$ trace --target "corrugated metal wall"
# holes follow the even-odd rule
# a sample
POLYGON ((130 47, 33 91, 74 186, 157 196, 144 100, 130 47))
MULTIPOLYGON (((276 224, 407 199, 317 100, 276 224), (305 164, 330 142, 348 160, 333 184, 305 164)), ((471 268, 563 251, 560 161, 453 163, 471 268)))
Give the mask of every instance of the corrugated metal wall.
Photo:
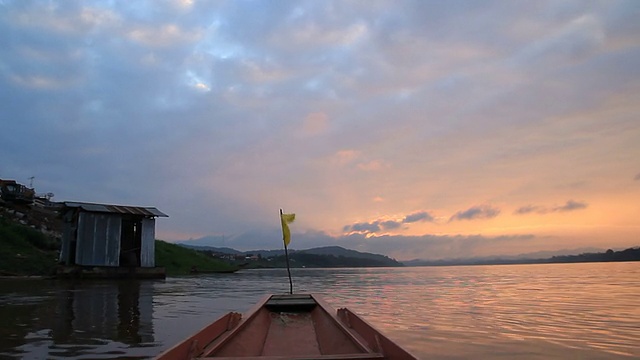
POLYGON ((143 218, 142 221, 141 244, 140 261, 141 267, 155 267, 155 219, 143 218))
POLYGON ((78 220, 78 235, 76 253, 76 264, 90 266, 118 266, 119 262, 121 227, 121 216, 113 214, 93 213, 80 212, 78 220))

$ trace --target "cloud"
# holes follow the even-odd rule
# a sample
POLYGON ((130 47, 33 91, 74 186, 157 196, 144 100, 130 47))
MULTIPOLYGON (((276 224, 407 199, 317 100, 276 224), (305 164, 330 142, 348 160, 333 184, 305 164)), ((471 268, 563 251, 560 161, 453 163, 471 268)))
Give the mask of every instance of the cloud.
POLYGON ((566 212, 578 210, 586 208, 589 204, 582 202, 578 202, 573 200, 569 200, 563 205, 554 206, 552 207, 548 207, 536 205, 529 205, 523 206, 515 210, 513 214, 521 215, 533 213, 542 214, 552 213, 557 212, 566 212))
POLYGON ((530 45, 524 48, 518 56, 520 62, 534 62, 546 60, 555 64, 560 61, 577 61, 582 60, 596 51, 603 44, 605 37, 603 26, 599 18, 594 15, 583 15, 569 21, 565 24, 561 25, 558 29, 552 29, 548 35, 534 42, 530 45))
POLYGON ((531 205, 527 205, 519 208, 514 211, 515 214, 527 214, 535 212, 536 213, 546 213, 547 211, 544 207, 531 205))
POLYGON ((377 232, 381 230, 380 226, 380 222, 376 221, 375 222, 367 223, 357 223, 350 225, 348 225, 343 228, 345 232, 352 232, 369 233, 373 233, 377 232))
POLYGON ((381 225, 383 229, 388 230, 399 228, 402 224, 403 223, 391 220, 387 220, 389 221, 384 221, 380 222, 380 226, 381 225))
POLYGON ((460 211, 454 214, 449 220, 450 222, 456 220, 466 220, 487 219, 496 217, 500 213, 500 209, 486 205, 482 206, 475 206, 468 209, 464 211, 460 211))
POLYGON ((379 160, 373 160, 368 162, 360 163, 357 166, 357 168, 364 171, 378 171, 388 167, 390 166, 383 161, 379 160))
POLYGON ((425 211, 419 211, 405 216, 400 220, 387 220, 379 219, 369 222, 357 223, 350 225, 343 226, 343 232, 348 233, 374 234, 383 231, 387 231, 401 228, 403 224, 408 224, 423 221, 433 221, 434 219, 432 215, 425 211))
POLYGON ((127 35, 130 39, 143 45, 151 47, 168 47, 180 43, 185 43, 196 42, 202 35, 201 33, 196 31, 192 32, 187 32, 175 24, 164 24, 164 25, 153 27, 138 27, 130 30, 127 35))
POLYGON ((367 234, 371 234, 379 232, 383 230, 392 230, 401 227, 402 223, 397 221, 389 220, 381 221, 383 220, 377 220, 372 222, 366 223, 358 223, 350 225, 343 227, 343 232, 351 232, 367 234))
MULTIPOLYGON (((443 233, 455 233, 462 224, 468 232, 476 223, 445 223, 453 212, 490 199, 513 204, 512 194, 527 191, 539 203, 520 208, 520 215, 579 210, 584 203, 573 201, 553 206, 555 191, 608 200, 607 208, 618 209, 636 197, 633 189, 611 188, 612 178, 640 174, 620 175, 636 166, 639 102, 634 98, 640 86, 636 69, 640 27, 633 2, 566 3, 469 3, 408 1, 399 6, 391 1, 361 2, 208 2, 187 0, 122 2, 51 0, 43 1, 0 1, 0 119, 6 119, 0 132, 0 154, 4 155, 0 177, 24 179, 35 175, 38 192, 55 192, 56 199, 157 206, 172 217, 158 222, 158 235, 172 241, 174 234, 236 234, 271 226, 274 206, 312 215, 296 226, 340 232, 343 220, 363 216, 361 223, 347 226, 346 233, 367 236, 437 227, 443 233), (455 209, 440 219, 420 210, 427 204, 434 209, 455 209), (590 178, 582 188, 557 189, 554 185, 590 178), (556 171, 571 163, 571 171, 556 171)), ((494 216, 497 209, 473 208, 456 213, 450 220, 479 219, 494 216)), ((436 244, 468 244, 468 238, 436 244)), ((566 218, 578 229, 581 220, 566 218)))
POLYGON ((360 152, 352 149, 348 149, 346 150, 340 150, 335 153, 332 158, 333 162, 337 163, 339 165, 345 165, 351 163, 357 159, 360 155, 360 152))
POLYGON ((634 178, 634 180, 639 181, 640 181, 640 173, 638 173, 634 178))
POLYGON ((419 236, 386 235, 380 236, 365 236, 361 234, 353 234, 336 238, 335 243, 361 251, 385 254, 399 259, 406 260, 419 258, 426 259, 468 258, 472 257, 494 255, 496 250, 500 249, 506 254, 520 254, 523 244, 534 244, 541 239, 531 234, 522 234, 493 236, 471 235, 439 235, 427 234, 419 236))
POLYGON ((327 131, 329 119, 326 113, 320 112, 316 112, 314 113, 309 113, 304 119, 302 132, 306 135, 309 136, 319 135, 327 131))
POLYGON ((405 223, 412 223, 420 221, 433 221, 434 219, 432 215, 425 211, 421 211, 406 216, 403 220, 402 222, 405 223))
POLYGON ((556 211, 563 212, 578 210, 586 208, 589 205, 583 202, 578 202, 573 200, 569 200, 563 205, 554 207, 552 211, 556 211))
POLYGON ((336 29, 331 27, 326 27, 322 28, 313 23, 300 28, 297 32, 290 34, 292 35, 291 39, 295 44, 304 46, 307 45, 319 46, 317 45, 332 46, 346 46, 351 45, 367 35, 367 25, 361 22, 349 26, 345 28, 340 28, 336 29))
POLYGON ((338 166, 357 169, 363 172, 377 172, 392 166, 388 163, 380 159, 370 160, 365 159, 361 151, 352 149, 347 149, 343 150, 340 150, 334 153, 330 158, 330 162, 338 166))

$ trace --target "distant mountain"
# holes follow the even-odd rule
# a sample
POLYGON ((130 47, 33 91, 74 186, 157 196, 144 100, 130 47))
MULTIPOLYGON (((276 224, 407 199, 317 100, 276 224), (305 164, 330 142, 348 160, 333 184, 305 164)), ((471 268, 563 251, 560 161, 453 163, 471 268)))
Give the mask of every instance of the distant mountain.
MULTIPOLYGON (((403 264, 395 260, 383 255, 356 251, 337 246, 328 246, 302 250, 290 250, 289 253, 293 267, 350 267, 373 266, 403 266, 403 264)), ((210 251, 215 253, 239 255, 258 255, 263 259, 269 259, 274 260, 269 263, 268 267, 275 267, 284 266, 285 262, 284 254, 284 250, 260 250, 240 251, 226 247, 202 246, 191 245, 183 243, 177 243, 181 246, 202 251, 210 251)), ((267 266, 264 264, 258 264, 261 266, 267 266)))
MULTIPOLYGON (((359 252, 354 250, 347 249, 337 246, 331 246, 327 247, 322 247, 290 252, 289 256, 292 267, 325 268, 350 267, 394 267, 403 266, 403 264, 386 256, 377 254, 359 252)), ((285 257, 280 255, 270 258, 272 267, 284 267, 285 263, 285 257)))
POLYGON ((231 248, 225 247, 203 246, 184 244, 186 243, 176 243, 176 245, 178 245, 187 248, 204 251, 211 251, 219 253, 228 254, 242 254, 245 253, 231 248))
POLYGON ((536 264, 559 263, 603 262, 624 261, 640 261, 640 247, 635 247, 617 251, 609 249, 605 252, 585 252, 575 255, 557 255, 545 258, 482 258, 460 259, 436 260, 414 260, 403 263, 408 266, 443 266, 466 265, 488 265, 511 264, 536 264))
MULTIPOLYGON (((403 266, 403 264, 387 257, 376 258, 364 257, 339 256, 328 254, 315 254, 304 251, 298 251, 290 254, 291 266, 294 267, 321 268, 354 267, 396 267, 403 266)), ((277 256, 279 257, 272 258, 275 264, 282 263, 284 260, 284 256, 277 256)))
POLYGON ((566 263, 589 262, 602 262, 625 261, 640 261, 640 247, 634 247, 619 251, 615 251, 609 248, 606 252, 598 253, 584 253, 577 255, 567 255, 555 256, 548 260, 548 262, 555 263, 566 263))
MULTIPOLYGON (((317 255, 330 255, 338 257, 345 257, 385 261, 391 260, 388 257, 383 255, 357 251, 337 246, 328 246, 301 250, 289 250, 290 254, 297 253, 301 253, 317 255)), ((176 243, 181 246, 197 250, 210 251, 226 254, 232 254, 259 255, 264 258, 266 258, 284 255, 284 249, 270 250, 257 250, 241 251, 226 247, 205 246, 197 245, 191 245, 184 242, 176 243)))
POLYGON ((583 247, 585 248, 565 249, 558 250, 552 251, 541 251, 521 254, 513 256, 497 256, 494 258, 511 259, 538 259, 549 258, 554 256, 575 255, 573 254, 590 253, 603 252, 607 249, 596 248, 592 247, 583 247))
POLYGON ((224 244, 225 242, 225 236, 207 236, 201 238, 195 239, 191 239, 180 241, 175 242, 176 244, 191 247, 212 247, 225 248, 224 244))
POLYGON ((563 256, 587 253, 591 253, 604 252, 604 249, 594 248, 588 248, 566 249, 551 251, 543 251, 513 255, 501 255, 481 257, 463 258, 452 258, 431 260, 429 259, 416 259, 401 262, 408 266, 441 265, 485 264, 492 263, 506 263, 511 262, 516 263, 520 261, 547 259, 557 256, 563 256))
POLYGON ((284 254, 284 250, 259 250, 241 251, 234 249, 226 247, 204 246, 191 245, 182 243, 177 243, 177 245, 197 250, 206 251, 211 251, 217 253, 226 254, 241 255, 259 255, 266 258, 271 257, 282 255, 284 254))
POLYGON ((363 252, 353 250, 344 248, 339 246, 328 246, 326 247, 322 247, 314 248, 306 250, 301 250, 298 252, 303 253, 319 255, 326 255, 341 256, 346 257, 367 259, 374 260, 385 261, 392 260, 388 257, 383 255, 363 252))

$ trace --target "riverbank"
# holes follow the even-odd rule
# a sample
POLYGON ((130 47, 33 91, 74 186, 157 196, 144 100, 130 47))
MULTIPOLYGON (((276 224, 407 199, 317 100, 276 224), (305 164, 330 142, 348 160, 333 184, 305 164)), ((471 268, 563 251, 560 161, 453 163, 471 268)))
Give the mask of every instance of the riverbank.
POLYGON ((54 240, 48 237, 40 232, 23 225, 17 224, 4 218, 0 218, 0 275, 5 276, 19 276, 52 275, 58 260, 58 254, 59 244, 54 240))
MULTIPOLYGON (((36 279, 41 278, 48 278, 55 274, 59 259, 60 241, 30 227, 12 221, 0 216, 0 278, 36 279)), ((166 268, 166 276, 188 275, 195 269, 209 273, 227 273, 237 271, 237 267, 212 258, 200 252, 175 245, 156 239, 156 266, 166 268)))

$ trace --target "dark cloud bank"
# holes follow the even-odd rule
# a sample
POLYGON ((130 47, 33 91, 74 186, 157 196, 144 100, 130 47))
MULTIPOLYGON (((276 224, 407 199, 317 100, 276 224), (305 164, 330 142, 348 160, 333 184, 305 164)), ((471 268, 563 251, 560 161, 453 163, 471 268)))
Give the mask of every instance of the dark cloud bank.
POLYGON ((572 200, 568 200, 564 205, 555 206, 551 207, 547 207, 538 205, 529 205, 518 208, 514 213, 519 215, 532 213, 543 214, 558 212, 566 212, 584 209, 588 207, 588 204, 584 202, 580 202, 572 200))
POLYGON ((399 228, 404 224, 407 224, 419 222, 431 222, 435 219, 432 215, 425 211, 420 211, 405 216, 402 221, 384 220, 377 220, 370 222, 358 223, 344 226, 342 230, 346 233, 376 233, 385 230, 391 230, 399 228))
POLYGON ((451 217, 449 221, 462 220, 489 219, 493 218, 499 215, 500 209, 494 207, 488 206, 476 206, 468 209, 464 211, 460 211, 455 214, 451 217))

